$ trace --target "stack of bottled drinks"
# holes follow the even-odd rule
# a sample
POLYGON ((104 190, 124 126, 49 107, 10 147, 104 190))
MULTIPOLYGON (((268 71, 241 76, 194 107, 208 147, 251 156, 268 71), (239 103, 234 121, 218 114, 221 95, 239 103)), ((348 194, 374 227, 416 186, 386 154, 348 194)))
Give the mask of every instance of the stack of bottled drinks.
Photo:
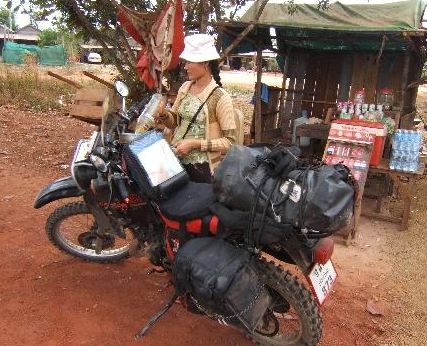
POLYGON ((419 131, 414 131, 401 129, 397 129, 394 134, 392 142, 392 152, 390 162, 390 170, 396 170, 406 172, 414 172, 418 171, 420 150, 422 143, 422 135, 419 131))

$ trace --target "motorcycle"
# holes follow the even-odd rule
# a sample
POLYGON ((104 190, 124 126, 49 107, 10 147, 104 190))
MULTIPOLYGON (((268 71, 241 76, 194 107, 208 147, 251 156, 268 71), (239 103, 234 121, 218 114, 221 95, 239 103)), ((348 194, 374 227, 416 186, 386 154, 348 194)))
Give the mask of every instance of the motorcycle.
MULTIPOLYGON (((34 207, 39 208, 58 199, 81 197, 82 201, 68 203, 58 208, 47 218, 46 229, 49 240, 56 246, 67 253, 85 260, 101 263, 118 262, 143 249, 153 264, 171 272, 178 249, 189 239, 200 236, 213 236, 217 233, 214 226, 220 222, 217 215, 210 215, 207 227, 201 219, 209 214, 209 206, 214 198, 212 188, 207 184, 187 183, 196 192, 193 203, 196 209, 178 217, 174 206, 185 200, 188 189, 181 189, 171 194, 169 199, 163 202, 154 200, 135 184, 135 172, 131 172, 131 164, 123 153, 124 146, 138 138, 138 134, 129 132, 129 124, 140 115, 143 104, 126 109, 127 86, 122 81, 116 81, 115 90, 122 99, 122 108, 105 116, 98 130, 94 132, 89 140, 82 140, 78 143, 71 166, 71 176, 57 180, 42 189, 36 198, 34 207)), ((322 335, 322 322, 320 307, 332 290, 337 274, 332 263, 333 241, 329 238, 307 240, 290 231, 286 243, 272 245, 255 254, 257 274, 275 303, 267 311, 260 324, 252 332, 244 331, 253 341, 265 345, 317 345, 322 335), (280 261, 297 266, 307 279, 309 288, 291 272, 280 267, 280 261)), ((233 237, 232 242, 245 247, 243 236, 233 237)))
POLYGON ((37 196, 34 203, 34 208, 38 209, 56 200, 67 198, 80 198, 84 200, 71 202, 57 208, 48 217, 45 228, 49 241, 55 246, 66 253, 85 260, 101 263, 111 263, 120 261, 127 258, 139 248, 139 239, 142 227, 147 226, 148 219, 143 217, 147 211, 146 204, 136 193, 129 194, 124 182, 127 178, 121 167, 121 145, 134 135, 128 132, 128 126, 140 113, 145 101, 126 109, 125 99, 128 93, 128 88, 123 82, 117 81, 114 86, 116 92, 121 98, 121 108, 108 113, 97 123, 98 127, 92 134, 90 139, 81 139, 77 144, 70 168, 72 175, 57 180, 42 189, 37 196))

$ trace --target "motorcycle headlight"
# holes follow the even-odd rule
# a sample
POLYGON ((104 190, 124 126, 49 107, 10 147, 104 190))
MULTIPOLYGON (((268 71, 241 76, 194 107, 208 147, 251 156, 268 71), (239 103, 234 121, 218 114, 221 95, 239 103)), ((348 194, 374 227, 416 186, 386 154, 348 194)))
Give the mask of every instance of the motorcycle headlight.
POLYGON ((96 155, 92 154, 91 156, 90 154, 90 160, 94 167, 98 170, 103 173, 106 173, 108 170, 107 164, 104 159, 96 155))

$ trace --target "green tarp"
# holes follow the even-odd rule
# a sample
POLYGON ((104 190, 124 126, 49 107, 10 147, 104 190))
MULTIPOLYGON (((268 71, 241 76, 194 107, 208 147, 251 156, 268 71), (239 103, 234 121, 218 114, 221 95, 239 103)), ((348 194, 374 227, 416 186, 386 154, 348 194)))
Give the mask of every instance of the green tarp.
MULTIPOLYGON (((309 4, 296 4, 296 11, 293 15, 288 13, 288 5, 285 3, 267 3, 263 11, 259 20, 259 24, 282 27, 303 28, 330 30, 353 31, 381 31, 385 32, 402 31, 413 31, 421 29, 420 24, 426 4, 425 0, 408 0, 406 1, 392 2, 380 4, 356 4, 346 5, 339 2, 332 3, 327 10, 318 9, 317 5, 309 4)), ((259 8, 259 1, 253 4, 241 18, 241 22, 252 22, 259 8)))
POLYGON ((11 42, 6 42, 3 48, 3 53, 2 51, 3 59, 4 63, 17 64, 24 64, 24 58, 26 54, 30 54, 37 55, 37 50, 38 52, 39 47, 35 45, 29 45, 19 44, 11 42))
POLYGON ((64 48, 62 45, 58 45, 52 46, 41 47, 34 45, 19 44, 12 42, 6 42, 3 48, 3 52, 2 53, 4 62, 12 64, 20 64, 24 63, 25 55, 28 54, 36 55, 39 64, 43 65, 56 66, 62 66, 66 64, 66 56, 64 48))
MULTIPOLYGON (((404 51, 412 48, 401 32, 414 32, 427 33, 420 25, 426 4, 425 0, 409 0, 382 4, 345 5, 338 2, 331 3, 328 10, 318 10, 317 5, 307 4, 296 4, 296 12, 290 16, 287 4, 267 3, 261 16, 257 27, 248 34, 248 40, 243 40, 231 53, 243 53, 256 50, 254 43, 261 37, 263 48, 271 48, 270 26, 275 28, 279 51, 284 51, 286 47, 292 47, 317 50, 349 50, 378 51, 382 49, 386 51, 404 51), (383 47, 384 36, 386 36, 385 43, 383 47)), ((225 31, 222 39, 223 47, 227 47, 252 21, 259 8, 259 3, 254 3, 239 21, 224 23, 225 31)))
POLYGON ((53 46, 49 46, 41 47, 39 51, 39 63, 42 65, 58 66, 62 66, 66 64, 66 57, 65 50, 63 45, 57 45, 53 46))

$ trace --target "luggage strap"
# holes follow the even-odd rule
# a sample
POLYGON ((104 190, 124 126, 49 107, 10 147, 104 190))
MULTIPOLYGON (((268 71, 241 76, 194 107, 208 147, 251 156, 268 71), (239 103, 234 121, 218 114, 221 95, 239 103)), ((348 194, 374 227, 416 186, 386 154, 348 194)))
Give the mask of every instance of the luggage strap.
POLYGON ((241 317, 249 311, 254 305, 259 298, 265 287, 265 284, 259 284, 257 292, 252 300, 248 304, 244 309, 231 315, 225 316, 215 313, 211 312, 203 307, 191 294, 189 294, 190 298, 199 310, 211 318, 216 319, 220 324, 228 326, 227 322, 237 318, 241 317))

